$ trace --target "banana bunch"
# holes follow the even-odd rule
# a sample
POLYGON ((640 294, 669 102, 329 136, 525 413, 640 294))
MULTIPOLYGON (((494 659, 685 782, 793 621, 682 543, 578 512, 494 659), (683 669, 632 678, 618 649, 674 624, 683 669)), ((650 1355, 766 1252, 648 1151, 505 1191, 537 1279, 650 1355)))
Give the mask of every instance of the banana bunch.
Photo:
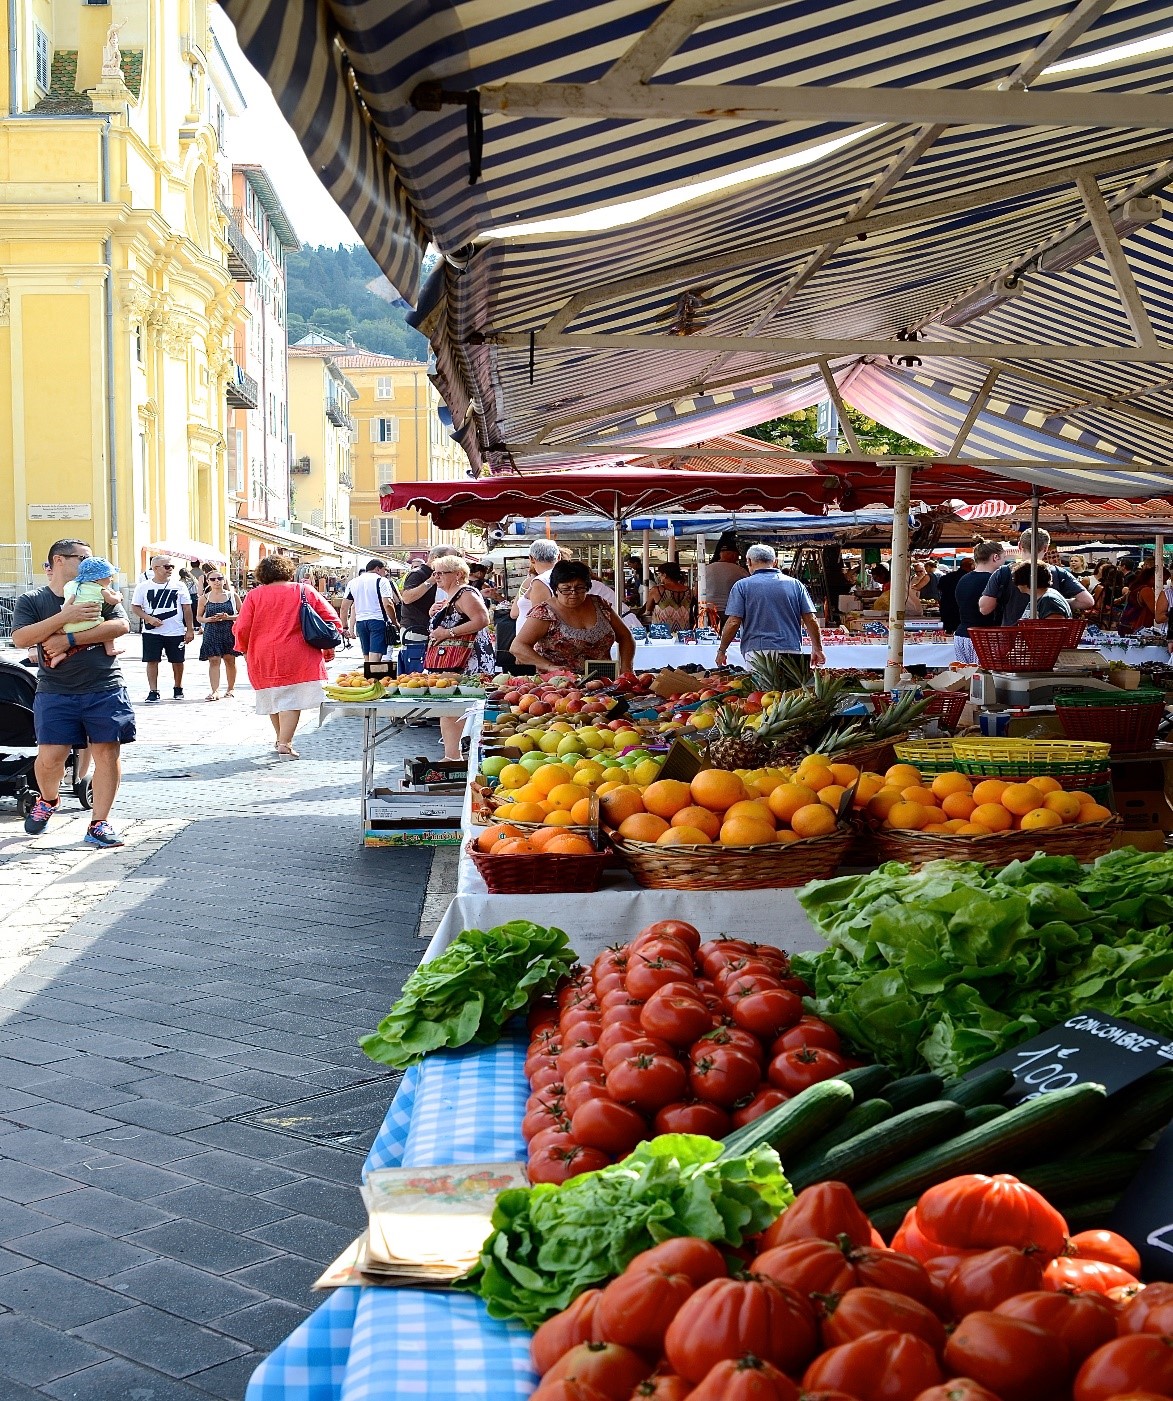
POLYGON ((379 681, 366 678, 361 672, 341 673, 335 680, 324 687, 328 698, 335 701, 354 702, 362 703, 384 698, 384 690, 379 681))

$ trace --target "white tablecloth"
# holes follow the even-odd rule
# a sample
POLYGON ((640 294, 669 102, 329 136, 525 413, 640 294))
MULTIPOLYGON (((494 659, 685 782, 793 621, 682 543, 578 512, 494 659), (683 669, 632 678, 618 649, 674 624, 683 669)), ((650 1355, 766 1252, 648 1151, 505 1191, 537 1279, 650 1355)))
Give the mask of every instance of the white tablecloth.
MULTIPOLYGON (((717 647, 714 643, 681 644, 673 642, 648 642, 637 644, 635 656, 635 671, 655 670, 666 666, 692 664, 708 667, 714 667, 717 647)), ((859 670, 883 670, 887 660, 887 643, 881 641, 869 643, 829 644, 825 647, 828 667, 832 669, 859 670)), ((954 660, 953 642, 937 643, 917 643, 908 641, 904 649, 905 666, 920 665, 935 668, 947 668, 954 660)), ((735 644, 728 652, 729 663, 738 666, 743 665, 740 652, 735 644)))

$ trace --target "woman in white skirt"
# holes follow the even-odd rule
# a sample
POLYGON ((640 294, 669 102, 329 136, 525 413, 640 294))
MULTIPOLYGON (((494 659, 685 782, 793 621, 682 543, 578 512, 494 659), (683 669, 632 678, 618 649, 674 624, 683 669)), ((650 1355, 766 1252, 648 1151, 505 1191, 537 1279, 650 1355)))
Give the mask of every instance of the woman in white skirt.
POLYGON ((302 593, 316 613, 340 631, 340 620, 330 604, 311 585, 294 582, 294 562, 280 555, 262 559, 256 569, 257 586, 245 596, 234 630, 237 649, 245 654, 250 683, 255 692, 257 713, 269 716, 275 732, 277 756, 283 760, 301 757, 291 746, 302 710, 317 708, 324 699, 325 661, 333 658, 333 651, 320 651, 306 644, 301 631, 300 612, 302 593))

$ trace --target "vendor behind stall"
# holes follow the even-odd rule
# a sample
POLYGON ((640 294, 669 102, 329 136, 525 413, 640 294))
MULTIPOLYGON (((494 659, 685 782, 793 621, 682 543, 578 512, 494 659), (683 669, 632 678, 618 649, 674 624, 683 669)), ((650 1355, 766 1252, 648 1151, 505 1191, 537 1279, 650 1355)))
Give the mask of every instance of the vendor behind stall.
POLYGON ((582 671, 587 660, 609 660, 613 644, 618 644, 620 671, 630 671, 634 665, 635 645, 631 634, 609 603, 591 592, 593 581, 588 567, 579 561, 560 561, 551 571, 548 580, 551 598, 531 608, 510 647, 515 658, 539 671, 582 671))
MULTIPOLYGON (((1056 617, 1070 619, 1073 615, 1073 610, 1067 599, 1052 586, 1052 569, 1040 562, 1036 567, 1037 595, 1035 617, 1040 620, 1056 617)), ((1029 608, 1032 565, 1028 562, 1015 567, 1012 578, 1019 595, 1024 595, 1029 608)))

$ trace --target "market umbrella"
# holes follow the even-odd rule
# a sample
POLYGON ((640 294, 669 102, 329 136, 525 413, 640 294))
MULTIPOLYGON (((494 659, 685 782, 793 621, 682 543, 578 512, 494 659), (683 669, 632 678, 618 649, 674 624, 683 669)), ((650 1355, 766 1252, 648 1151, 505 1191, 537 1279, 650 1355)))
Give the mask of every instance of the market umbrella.
POLYGON ((147 548, 149 556, 166 553, 175 555, 190 561, 194 560, 216 562, 224 564, 228 563, 228 555, 208 543, 188 538, 173 537, 150 544, 147 548))

